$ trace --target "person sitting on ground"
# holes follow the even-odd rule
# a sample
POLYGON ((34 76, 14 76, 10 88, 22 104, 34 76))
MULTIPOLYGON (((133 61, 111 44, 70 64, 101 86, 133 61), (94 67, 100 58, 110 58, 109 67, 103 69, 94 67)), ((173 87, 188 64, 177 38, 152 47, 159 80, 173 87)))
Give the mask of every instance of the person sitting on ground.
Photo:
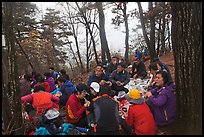
MULTIPOLYGON (((32 103, 32 107, 37 110, 36 114, 36 118, 37 117, 41 116, 43 112, 53 108, 59 109, 59 104, 58 106, 59 98, 54 96, 47 92, 44 92, 44 90, 45 90, 43 86, 39 85, 34 87, 34 92, 35 93, 31 94, 21 97, 21 103, 22 101, 23 105, 26 105, 26 103, 32 103)), ((32 109, 31 111, 33 111, 32 109)), ((29 112, 28 113, 29 115, 29 112)))
POLYGON ((56 109, 50 109, 43 115, 39 118, 39 125, 37 129, 35 130, 33 135, 81 135, 81 134, 74 125, 68 123, 64 123, 62 117, 60 116, 60 112, 56 109))
POLYGON ((86 110, 91 112, 89 113, 93 113, 95 117, 94 118, 94 124, 95 122, 94 130, 96 135, 115 135, 119 134, 119 119, 118 104, 115 100, 110 97, 111 92, 111 88, 106 84, 105 84, 101 86, 99 90, 99 96, 92 101, 90 105, 86 110))
POLYGON ((44 74, 45 78, 45 82, 49 82, 48 83, 50 87, 50 92, 54 91, 56 88, 54 79, 52 78, 50 72, 45 72, 44 74))
POLYGON ((150 63, 150 65, 148 66, 150 73, 152 76, 153 77, 149 80, 152 80, 148 83, 151 83, 147 86, 144 86, 145 89, 149 90, 155 87, 156 85, 155 84, 155 80, 156 72, 159 71, 156 64, 154 63, 150 63))
POLYGON ((151 110, 152 111, 157 125, 162 126, 171 124, 174 120, 176 111, 176 101, 175 90, 175 86, 173 82, 169 81, 168 76, 168 75, 165 71, 161 71, 156 72, 156 80, 155 78, 156 87, 146 92, 145 97, 149 99, 146 101, 149 105, 151 110))
POLYGON ((31 79, 31 75, 27 74, 26 74, 23 76, 24 77, 20 79, 20 87, 21 97, 26 95, 31 94, 31 82, 30 84, 31 79))
POLYGON ((113 56, 111 60, 111 63, 107 65, 105 74, 109 77, 112 72, 117 69, 118 59, 116 56, 113 56))
POLYGON ((97 82, 92 82, 90 86, 90 92, 88 92, 88 94, 84 97, 89 101, 93 101, 91 100, 98 96, 98 94, 100 86, 97 82))
POLYGON ((89 87, 92 82, 96 82, 100 84, 100 85, 104 85, 105 83, 109 84, 110 87, 112 84, 109 80, 109 77, 103 73, 103 69, 102 66, 98 65, 97 65, 94 72, 92 72, 88 79, 88 83, 87 84, 89 87))
POLYGON ((66 80, 70 80, 69 75, 65 73, 67 72, 63 69, 61 69, 60 72, 60 76, 63 76, 66 80))
POLYGON ((132 71, 132 65, 129 65, 127 68, 127 70, 130 76, 130 78, 133 78, 134 74, 132 71))
POLYGON ((83 83, 79 83, 76 88, 75 93, 70 96, 66 104, 66 108, 67 116, 68 123, 70 123, 76 126, 83 127, 88 127, 88 124, 85 111, 85 108, 89 106, 90 104, 90 102, 89 101, 85 101, 85 103, 82 107, 81 100, 82 99, 85 97, 88 90, 88 87, 83 83))
POLYGON ((41 85, 42 86, 45 88, 45 92, 49 92, 50 94, 50 87, 49 83, 45 81, 42 75, 40 75, 36 77, 37 84, 34 85, 34 87, 41 85))
POLYGON ((49 67, 50 73, 52 78, 53 77, 56 85, 57 82, 57 79, 59 75, 59 73, 55 71, 53 67, 49 67))
POLYGON ((127 94, 128 90, 128 89, 124 87, 125 85, 129 83, 130 79, 130 75, 129 74, 125 69, 125 65, 123 63, 119 63, 117 66, 117 69, 112 72, 110 76, 110 81, 111 81, 113 85, 112 84, 112 89, 116 91, 115 95, 118 95, 118 92, 121 91, 125 91, 127 94))
POLYGON ((138 58, 134 58, 134 61, 132 67, 132 71, 134 74, 134 76, 132 77, 137 78, 145 78, 147 75, 146 68, 143 62, 138 58))
POLYGON ((166 64, 162 63, 159 59, 160 58, 155 58, 151 60, 151 63, 156 63, 157 64, 158 70, 160 70, 167 71, 169 79, 169 81, 172 81, 172 79, 170 71, 166 64))
POLYGON ((76 89, 76 87, 73 83, 68 80, 67 80, 62 76, 60 76, 57 81, 58 81, 58 86, 60 87, 60 91, 62 95, 60 96, 60 100, 59 104, 60 102, 60 107, 61 107, 65 106, 68 99, 71 95, 72 94, 73 94, 76 89))
POLYGON ((127 112, 125 112, 124 116, 125 120, 123 119, 121 119, 121 125, 123 129, 127 129, 125 130, 127 134, 146 135, 156 135, 157 131, 156 126, 153 115, 152 114, 148 106, 145 102, 143 97, 141 95, 139 90, 137 89, 131 89, 128 94, 124 95, 127 100, 131 105, 129 107, 127 112))

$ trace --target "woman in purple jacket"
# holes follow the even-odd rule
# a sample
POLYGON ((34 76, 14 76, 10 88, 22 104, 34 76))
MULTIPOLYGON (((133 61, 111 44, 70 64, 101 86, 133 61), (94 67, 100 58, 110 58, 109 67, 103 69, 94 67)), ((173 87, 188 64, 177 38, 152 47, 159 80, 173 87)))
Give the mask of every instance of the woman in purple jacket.
POLYGON ((155 84, 156 82, 156 87, 146 92, 145 97, 148 97, 147 102, 151 107, 151 109, 153 113, 155 121, 158 126, 162 126, 171 124, 174 120, 175 115, 176 111, 176 101, 175 90, 175 86, 173 82, 169 82, 168 74, 164 71, 159 71, 156 73, 155 84))
POLYGON ((50 92, 54 91, 56 88, 54 78, 52 78, 50 72, 45 72, 44 75, 46 78, 45 77, 46 80, 45 81, 49 83, 50 88, 50 92))

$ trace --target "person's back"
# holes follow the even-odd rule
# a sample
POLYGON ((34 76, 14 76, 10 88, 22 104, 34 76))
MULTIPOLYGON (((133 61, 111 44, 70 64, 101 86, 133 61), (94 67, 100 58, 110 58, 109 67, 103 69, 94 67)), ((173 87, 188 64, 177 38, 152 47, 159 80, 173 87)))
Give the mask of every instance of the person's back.
POLYGON ((59 99, 59 98, 54 96, 51 94, 47 92, 44 92, 44 87, 43 87, 39 85, 34 88, 34 93, 32 94, 30 94, 26 96, 21 97, 21 102, 23 103, 28 102, 32 102, 32 107, 36 109, 37 111, 36 115, 37 117, 41 115, 43 112, 43 111, 53 108, 58 108, 58 105, 54 103, 58 103, 59 99))
POLYGON ((110 97, 101 95, 103 96, 99 98, 95 101, 94 105, 95 107, 95 114, 99 114, 100 115, 96 115, 96 122, 97 126, 96 131, 100 133, 101 132, 111 132, 118 131, 119 129, 119 122, 117 118, 118 118, 118 106, 117 102, 110 98, 110 97))
POLYGON ((145 102, 144 103, 137 105, 131 105, 129 108, 129 110, 131 114, 129 114, 133 117, 131 117, 127 120, 127 124, 128 122, 132 123, 129 121, 134 121, 134 131, 136 135, 155 135, 156 133, 156 125, 152 114, 149 108, 145 102))
POLYGON ((99 90, 99 96, 101 97, 96 98, 96 100, 92 102, 92 104, 89 108, 90 112, 94 112, 95 118, 95 123, 96 127, 95 129, 96 134, 102 135, 107 134, 107 135, 109 134, 113 135, 114 134, 118 134, 119 132, 119 116, 118 107, 118 103, 109 96, 111 91, 111 88, 106 84, 102 86, 101 86, 99 90))

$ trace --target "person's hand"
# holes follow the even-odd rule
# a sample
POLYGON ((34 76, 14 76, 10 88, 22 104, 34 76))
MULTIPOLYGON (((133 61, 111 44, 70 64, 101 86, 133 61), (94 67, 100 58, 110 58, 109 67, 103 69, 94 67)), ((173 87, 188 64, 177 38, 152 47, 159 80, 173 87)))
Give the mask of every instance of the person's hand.
POLYGON ((136 74, 132 77, 135 78, 137 77, 137 74, 136 74))
POLYGON ((118 86, 120 86, 121 82, 119 81, 117 81, 116 84, 118 86))
POLYGON ((145 93, 144 97, 147 98, 153 95, 152 94, 152 93, 148 91, 148 92, 145 93))
POLYGON ((90 101, 86 101, 88 102, 85 102, 84 106, 87 107, 90 105, 90 101))
POLYGON ((143 87, 146 91, 149 87, 147 86, 143 86, 143 87))
POLYGON ((112 83, 109 81, 108 81, 105 83, 109 85, 107 86, 112 86, 112 83))
POLYGON ((107 82, 105 80, 101 80, 99 84, 102 85, 103 85, 107 82))

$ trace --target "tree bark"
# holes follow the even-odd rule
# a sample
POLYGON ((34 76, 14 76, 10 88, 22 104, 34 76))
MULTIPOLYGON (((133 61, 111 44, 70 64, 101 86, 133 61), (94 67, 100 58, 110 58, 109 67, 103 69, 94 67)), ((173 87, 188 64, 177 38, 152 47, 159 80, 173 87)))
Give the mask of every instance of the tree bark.
POLYGON ((112 61, 111 60, 111 57, 109 49, 108 44, 106 37, 105 28, 105 19, 103 9, 102 2, 96 2, 96 6, 98 10, 99 14, 99 30, 100 34, 101 46, 102 62, 103 65, 107 64, 106 63, 106 55, 107 57, 108 62, 112 61))
POLYGON ((124 9, 123 10, 124 19, 125 25, 126 34, 125 39, 125 61, 128 65, 129 63, 128 55, 129 53, 129 32, 128 21, 128 17, 126 11, 127 11, 126 2, 123 2, 124 9))
POLYGON ((83 19, 84 19, 87 29, 88 28, 91 38, 91 39, 93 43, 93 47, 95 56, 96 64, 99 64, 98 59, 98 55, 97 54, 95 41, 93 35, 89 24, 86 17, 83 12, 79 6, 77 2, 75 2, 77 6, 77 7, 79 10, 81 14, 83 19))
MULTIPOLYGON (((156 57, 157 57, 155 49, 155 46, 153 46, 155 42, 153 42, 156 40, 153 40, 153 35, 154 31, 152 29, 150 33, 152 34, 150 34, 151 36, 150 40, 151 39, 150 41, 147 35, 147 33, 145 27, 144 19, 143 14, 142 7, 140 2, 138 2, 138 5, 140 17, 142 29, 143 35, 145 39, 145 41, 147 45, 149 52, 151 60, 152 59, 156 57), (152 39, 153 41, 151 41, 152 39)), ((151 22, 151 28, 152 28, 156 27, 152 25, 156 23, 152 21, 151 20, 152 24, 151 22)))
POLYGON ((24 130, 24 127, 22 118, 22 114, 20 98, 20 91, 19 84, 18 71, 16 57, 16 49, 15 40, 15 36, 13 28, 14 24, 13 23, 13 3, 9 2, 4 4, 7 9, 5 12, 6 23, 5 30, 8 30, 8 33, 4 34, 6 35, 4 36, 10 40, 5 42, 8 47, 9 67, 9 77, 10 87, 13 94, 13 110, 14 124, 13 122, 14 128, 14 133, 18 135, 22 134, 24 130))
POLYGON ((180 130, 181 134, 202 134, 202 82, 201 84, 202 78, 201 76, 202 72, 202 13, 202 3, 196 2, 171 2, 172 14, 172 46, 174 55, 175 65, 175 79, 176 83, 177 105, 177 127, 183 127, 175 130, 180 130))
MULTIPOLYGON (((163 55, 165 51, 165 22, 166 24, 165 19, 165 12, 163 9, 162 15, 163 19, 162 17, 162 24, 161 37, 161 48, 160 55, 163 55)), ((165 7, 165 2, 162 2, 162 6, 164 10, 165 7)))

